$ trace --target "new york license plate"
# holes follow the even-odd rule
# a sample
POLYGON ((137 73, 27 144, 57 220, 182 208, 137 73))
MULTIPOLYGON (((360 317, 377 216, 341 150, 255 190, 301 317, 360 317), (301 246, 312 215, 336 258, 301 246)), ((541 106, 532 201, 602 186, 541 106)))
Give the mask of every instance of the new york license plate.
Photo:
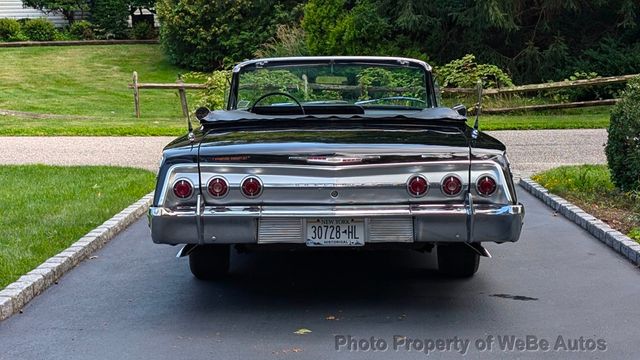
POLYGON ((306 242, 307 246, 362 246, 365 242, 365 234, 364 219, 338 218, 320 218, 316 219, 308 219, 306 222, 306 242))

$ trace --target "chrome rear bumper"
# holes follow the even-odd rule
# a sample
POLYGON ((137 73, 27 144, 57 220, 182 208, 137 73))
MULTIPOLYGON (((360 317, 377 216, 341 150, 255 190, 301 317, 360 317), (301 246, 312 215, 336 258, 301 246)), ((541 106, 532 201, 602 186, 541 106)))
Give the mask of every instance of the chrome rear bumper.
POLYGON ((149 221, 153 242, 168 244, 230 244, 305 243, 306 220, 312 218, 364 218, 367 235, 364 241, 369 243, 400 242, 514 242, 518 240, 523 222, 524 208, 521 204, 511 205, 472 204, 465 205, 404 205, 382 206, 308 206, 208 207, 175 211, 161 207, 151 207, 149 211, 149 221))

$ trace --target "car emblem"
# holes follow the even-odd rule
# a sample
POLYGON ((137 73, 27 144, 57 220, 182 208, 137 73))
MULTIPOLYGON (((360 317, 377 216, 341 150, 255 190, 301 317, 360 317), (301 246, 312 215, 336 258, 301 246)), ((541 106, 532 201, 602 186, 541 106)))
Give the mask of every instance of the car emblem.
POLYGON ((360 163, 365 160, 372 159, 379 159, 381 156, 373 155, 364 155, 360 156, 292 156, 288 158, 291 160, 296 160, 305 161, 311 164, 351 164, 360 163))

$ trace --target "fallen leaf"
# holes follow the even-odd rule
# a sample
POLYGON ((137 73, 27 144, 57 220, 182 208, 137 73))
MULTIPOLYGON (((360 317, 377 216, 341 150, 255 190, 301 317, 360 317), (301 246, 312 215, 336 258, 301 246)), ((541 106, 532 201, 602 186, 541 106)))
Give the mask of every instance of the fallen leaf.
POLYGON ((97 256, 93 255, 95 256, 90 256, 89 259, 96 259, 99 257, 97 256))
POLYGON ((326 315, 325 320, 338 320, 340 319, 335 316, 331 315, 328 316, 327 317, 326 315))
POLYGON ((304 335, 312 332, 311 330, 304 328, 300 328, 293 333, 299 335, 304 335))

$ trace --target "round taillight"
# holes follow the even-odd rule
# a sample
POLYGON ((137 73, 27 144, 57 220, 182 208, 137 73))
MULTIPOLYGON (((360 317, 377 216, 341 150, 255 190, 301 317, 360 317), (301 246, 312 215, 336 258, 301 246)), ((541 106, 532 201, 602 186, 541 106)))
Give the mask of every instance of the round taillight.
POLYGON ((429 184, 426 178, 420 175, 415 175, 410 178, 407 183, 407 190, 409 194, 415 197, 419 197, 423 196, 427 193, 429 184))
POLYGON ((497 186, 496 182, 492 177, 488 176, 482 176, 477 180, 476 184, 476 188, 479 194, 486 196, 492 195, 496 190, 497 186))
POLYGON ((182 179, 177 181, 176 181, 173 186, 173 191, 176 197, 184 199, 184 198, 188 198, 192 195, 193 191, 193 186, 188 180, 182 179))
POLYGON ((228 183, 224 178, 220 177, 213 177, 209 182, 207 187, 209 194, 213 196, 218 198, 223 197, 228 194, 229 188, 228 183))
POLYGON ((457 195, 461 192, 462 188, 462 181, 456 176, 450 175, 445 177, 442 183, 442 190, 445 194, 449 196, 453 196, 457 195))
POLYGON ((260 195, 262 191, 262 184, 258 178, 254 177, 248 177, 242 181, 241 188, 243 194, 247 197, 252 198, 256 197, 260 195))

